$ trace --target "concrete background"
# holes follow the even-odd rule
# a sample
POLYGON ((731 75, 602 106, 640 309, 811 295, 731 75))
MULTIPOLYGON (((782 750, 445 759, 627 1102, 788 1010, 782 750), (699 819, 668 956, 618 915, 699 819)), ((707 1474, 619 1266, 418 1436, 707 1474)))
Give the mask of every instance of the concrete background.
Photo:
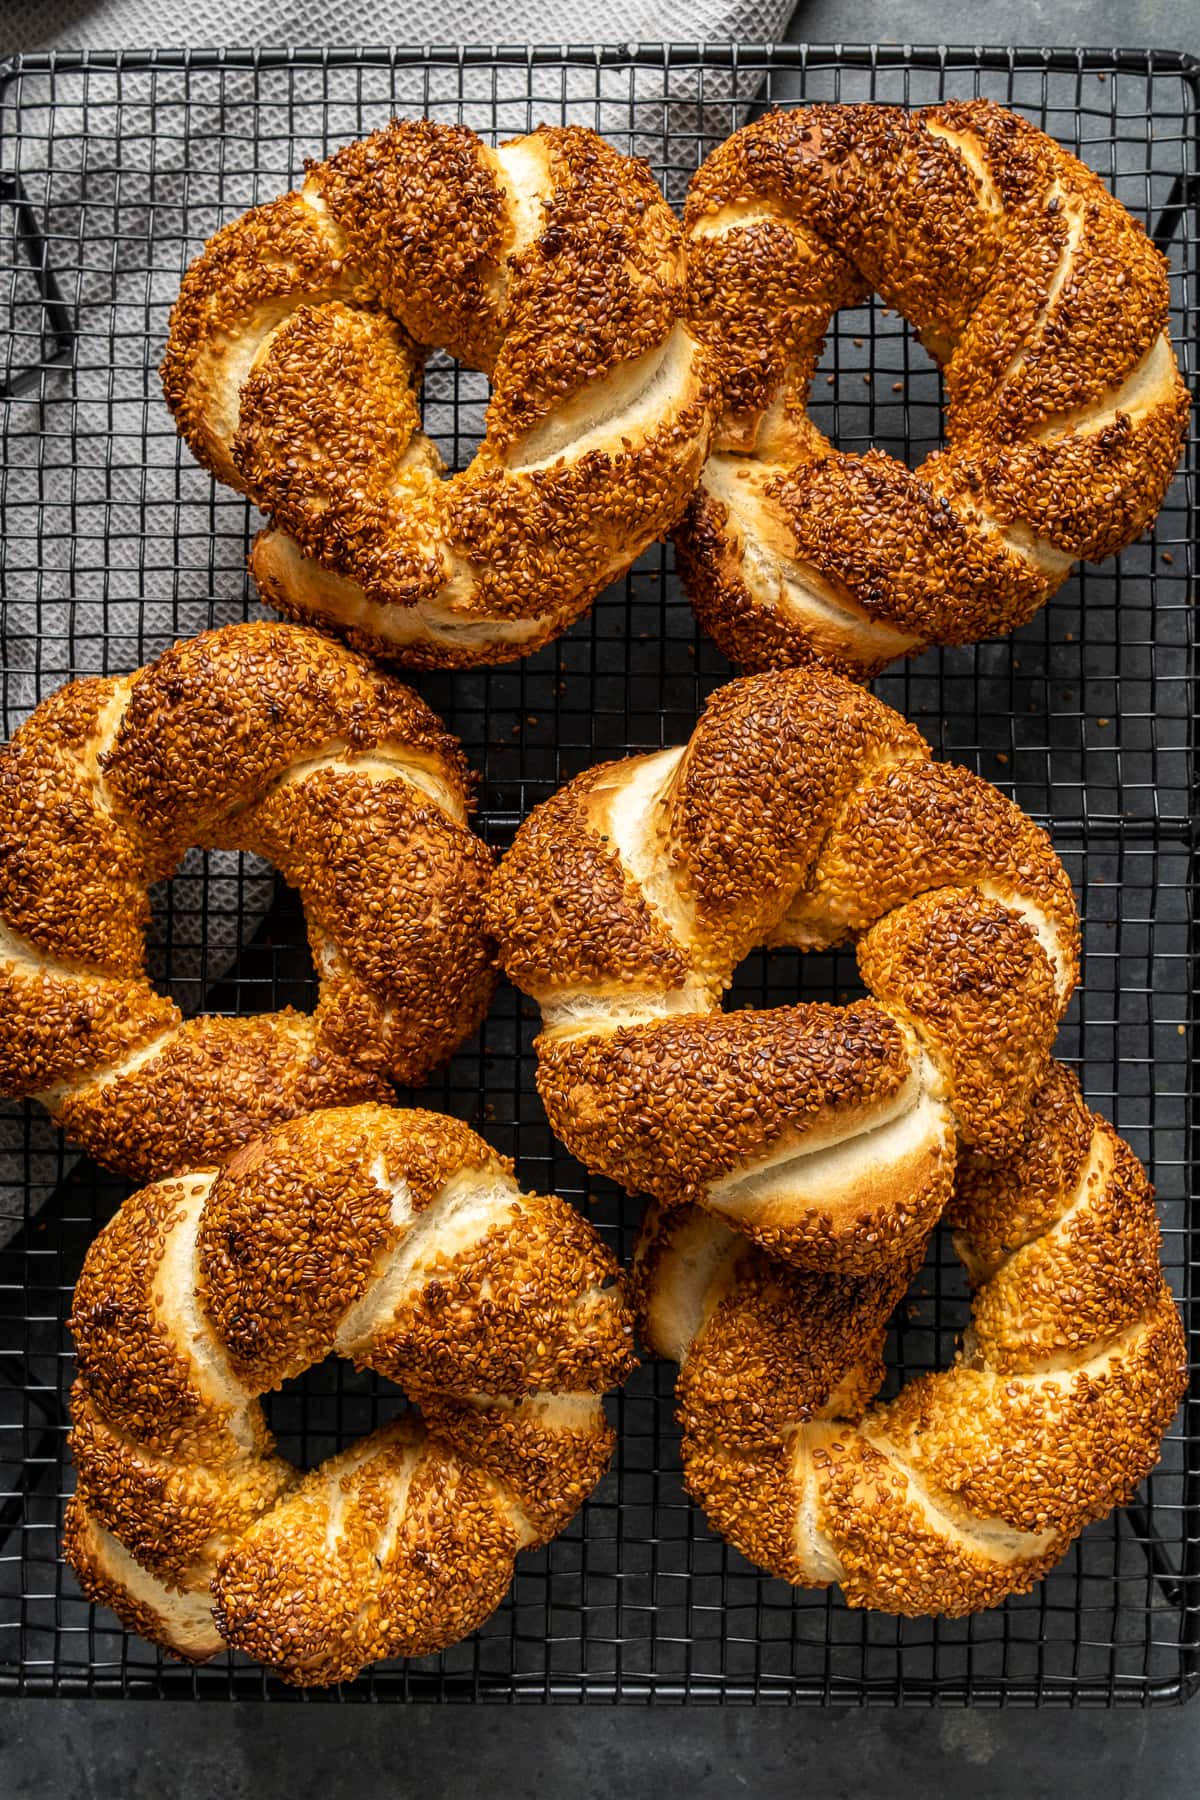
MULTIPOLYGON (((7 1800, 76 1800, 76 1796, 242 1800, 277 1795, 342 1800, 342 1796, 567 1796, 598 1800, 613 1796, 811 1796, 815 1800, 891 1800, 914 1793, 981 1800, 1060 1800, 1077 1795, 1175 1800, 1200 1791, 1200 1705, 1172 1712, 956 1712, 682 1710, 318 1707, 27 1701, 0 1703, 0 1794, 7 1800)), ((952 6, 932 0, 816 0, 799 6, 788 37, 793 41, 1146 45, 1200 52, 1200 6, 1193 0, 955 0, 952 6)), ((229 39, 237 40, 237 0, 231 0, 229 39)), ((547 38, 554 36, 553 7, 547 6, 547 38)))

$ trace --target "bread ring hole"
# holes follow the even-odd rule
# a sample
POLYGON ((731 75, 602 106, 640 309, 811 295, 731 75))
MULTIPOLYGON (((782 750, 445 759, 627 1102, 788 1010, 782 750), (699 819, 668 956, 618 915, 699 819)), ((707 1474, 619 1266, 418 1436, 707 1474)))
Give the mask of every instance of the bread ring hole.
POLYGON ((951 1231, 943 1221, 935 1229, 928 1244, 925 1259, 890 1320, 884 1354, 885 1378, 879 1395, 884 1399, 892 1399, 913 1376, 945 1369, 953 1364, 970 1321, 970 1295, 966 1273, 953 1248, 951 1231))
POLYGON ((456 472, 468 467, 484 439, 487 407, 492 387, 485 374, 457 361, 442 350, 434 350, 426 363, 420 397, 423 433, 432 441, 448 471, 456 472))
POLYGON ((808 411, 813 424, 840 450, 854 455, 876 448, 914 469, 930 454, 944 446, 942 381, 938 366, 901 315, 873 294, 863 305, 838 311, 831 322, 809 398, 808 411))
POLYGON ((859 976, 855 954, 850 946, 831 951, 800 950, 791 946, 753 949, 737 967, 724 998, 724 1011, 752 1010, 757 1011, 815 1001, 841 1005, 872 997, 859 976))
POLYGON ((192 849, 187 852, 174 876, 150 889, 151 916, 146 936, 148 976, 160 993, 168 993, 186 1017, 213 1012, 247 1016, 268 1013, 288 1005, 310 1013, 316 1004, 317 986, 300 897, 265 859, 251 853, 192 849))
POLYGON ((400 1388, 372 1371, 358 1371, 344 1358, 333 1354, 263 1397, 263 1406, 280 1455, 305 1473, 368 1436, 371 1432, 413 1410, 400 1388))

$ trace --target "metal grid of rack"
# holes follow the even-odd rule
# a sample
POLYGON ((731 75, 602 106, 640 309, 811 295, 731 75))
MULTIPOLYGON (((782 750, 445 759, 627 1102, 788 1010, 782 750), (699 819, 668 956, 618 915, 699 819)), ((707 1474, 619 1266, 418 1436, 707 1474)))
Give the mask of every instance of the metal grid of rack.
MULTIPOLYGON (((1196 958, 1191 777, 1197 707, 1192 601, 1197 442, 1154 529, 1116 563, 1084 571, 1011 640, 926 655, 876 684, 945 754, 980 771, 1051 828, 1085 910, 1085 978, 1059 1044, 1088 1091, 1149 1164, 1159 1193, 1167 1267, 1189 1325, 1193 1391, 1136 1506, 1089 1531, 1034 1594, 966 1621, 901 1621, 849 1611, 835 1595, 792 1590, 760 1574, 710 1533, 681 1485, 670 1367, 645 1365, 613 1404, 621 1438, 613 1470, 573 1526, 546 1550, 521 1557, 511 1594, 481 1633, 439 1657, 375 1667, 346 1696, 508 1700, 1142 1704, 1186 1698, 1200 1681, 1200 1266, 1195 1168, 1200 1139, 1193 1046, 1196 958)), ((702 155, 760 106, 826 99, 920 102, 982 93, 1016 107, 1095 167, 1171 258, 1173 331, 1194 383, 1199 299, 1196 66, 1177 55, 1125 51, 643 48, 609 50, 181 52, 24 58, 0 73, 0 278, 8 335, 0 341, 2 724, 7 734, 37 700, 77 673, 129 670, 181 636, 258 611, 243 568, 252 509, 197 468, 177 440, 154 373, 182 268, 220 222, 293 184, 303 158, 365 133, 394 111, 465 122, 498 138, 564 118, 588 124, 648 159, 676 201, 702 155)), ((34 1107, 7 1107, 0 1125, 0 1690, 46 1693, 284 1697, 288 1692, 236 1657, 184 1671, 83 1602, 58 1556, 72 1347, 63 1323, 82 1253, 128 1188, 73 1152, 34 1107)), ((514 666, 416 679, 483 774, 478 829, 500 848, 530 807, 593 760, 680 741, 729 666, 695 630, 666 550, 653 551, 557 644, 514 666)), ((187 1009, 245 1011, 311 1001, 312 978, 296 899, 254 858, 196 854, 156 897, 151 968, 187 1009)), ((515 1159, 525 1183, 569 1196, 627 1253, 640 1206, 582 1171, 551 1138, 533 1088, 532 1011, 504 986, 486 1023, 419 1097, 474 1124, 515 1159)), ((900 321, 876 305, 838 316, 815 393, 818 422, 845 448, 874 442, 914 461, 939 437, 939 379, 900 321)), ((403 1404, 385 1384, 328 1363, 272 1400, 281 1449, 309 1466, 403 1404)), ((966 1314, 965 1285, 941 1235, 890 1337, 891 1382, 947 1361, 966 1314)), ((852 957, 751 957, 729 1003, 760 1006, 858 992, 852 957)), ((425 426, 458 465, 481 434, 483 380, 438 357, 427 375, 425 426)))

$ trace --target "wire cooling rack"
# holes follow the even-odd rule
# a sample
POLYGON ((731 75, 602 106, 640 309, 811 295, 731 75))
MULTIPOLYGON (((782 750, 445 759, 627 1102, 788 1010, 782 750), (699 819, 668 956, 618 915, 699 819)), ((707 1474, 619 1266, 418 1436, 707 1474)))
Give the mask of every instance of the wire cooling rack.
MULTIPOLYGON (((1200 1130, 1192 1056, 1195 950, 1191 770, 1197 699, 1191 600, 1196 443, 1153 531, 1119 560, 1080 575, 1011 640, 925 656, 876 684, 947 755, 979 770, 1052 828, 1085 910, 1085 978, 1059 1049, 1151 1168, 1160 1199, 1167 1266, 1189 1323, 1193 1393, 1135 1507, 1090 1530, 1034 1594, 965 1621, 894 1621, 767 1579, 711 1534, 681 1487, 670 1367, 644 1366, 613 1405, 621 1436, 613 1471, 571 1527, 545 1551, 522 1556, 510 1595, 483 1631, 438 1658, 378 1666, 345 1691, 351 1697, 542 1700, 1144 1704, 1186 1698, 1200 1682, 1200 1420, 1195 1162, 1200 1130)), ((1096 168, 1171 257, 1174 336, 1194 379, 1197 314, 1196 66, 1178 55, 1089 51, 646 49, 153 53, 21 59, 0 75, 0 274, 9 322, 3 381, 3 728, 72 675, 131 669, 180 636, 256 612, 243 564, 253 513, 196 467, 173 433, 155 373, 182 269, 220 222, 293 184, 303 160, 374 128, 393 111, 467 122, 499 137, 568 117, 648 157, 675 200, 706 151, 764 104, 832 99, 906 102, 982 94, 1018 108, 1096 168)), ((36 1109, 9 1107, 0 1118, 0 1373, 0 1686, 31 1693, 283 1697, 288 1691, 236 1657, 184 1671, 83 1602, 57 1550, 71 1477, 63 1441, 73 1355, 63 1323, 84 1249, 128 1188, 71 1152, 36 1109)), ((592 761, 682 740, 729 666, 695 631, 666 551, 653 551, 555 646, 504 669, 417 678, 484 776, 479 829, 501 848, 527 810, 592 761)), ((251 1012, 313 997, 296 899, 255 859, 196 855, 155 899, 152 968, 186 1008, 251 1012)), ((515 1158, 525 1183, 571 1197, 627 1255, 640 1207, 585 1174, 551 1138, 534 1091, 531 1010, 506 986, 485 1025, 419 1097, 467 1120, 515 1158)), ((838 317, 815 393, 819 423, 845 448, 876 442, 913 461, 939 434, 938 377, 898 320, 876 306, 838 317)), ((270 1410, 284 1452, 309 1465, 388 1416, 402 1402, 387 1386, 331 1362, 275 1397, 270 1410)), ((891 1335, 892 1382, 948 1360, 966 1314, 965 1288, 947 1240, 939 1239, 891 1335)), ((751 958, 730 1003, 760 1006, 858 992, 849 956, 751 958)), ((460 465, 481 433, 483 381, 437 358, 426 383, 426 427, 460 465)))

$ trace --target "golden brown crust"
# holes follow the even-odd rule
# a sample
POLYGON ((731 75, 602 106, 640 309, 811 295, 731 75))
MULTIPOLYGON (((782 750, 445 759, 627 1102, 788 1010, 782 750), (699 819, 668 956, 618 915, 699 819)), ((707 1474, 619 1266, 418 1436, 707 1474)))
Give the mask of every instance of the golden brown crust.
POLYGON ((957 1164, 954 1195, 947 1211, 948 1222, 956 1229, 959 1250, 969 1270, 980 1280, 1022 1244, 1044 1231, 1059 1215, 1081 1178, 1094 1133, 1093 1120, 1072 1073, 1056 1061, 1038 1092, 1036 1107, 1030 1111, 1019 1146, 999 1159, 966 1147, 957 1164))
POLYGON ((155 993, 146 980, 81 975, 43 968, 32 962, 0 961, 0 1088, 8 1095, 42 1097, 61 1083, 72 1083, 152 1042, 159 1034, 180 1026, 180 1012, 173 1002, 155 993))
POLYGON ((404 491, 405 457, 421 424, 418 389, 422 353, 392 319, 336 303, 322 308, 299 307, 278 330, 241 389, 238 428, 231 452, 258 507, 309 556, 331 571, 354 578, 368 598, 407 606, 434 599, 448 576, 448 566, 436 543, 440 524, 428 497, 404 491))
POLYGON ((548 1542, 562 1529, 594 1489, 609 1466, 617 1434, 605 1425, 597 1400, 597 1415, 576 1429, 556 1422, 551 1409, 542 1410, 536 1399, 527 1402, 481 1405, 442 1394, 422 1396, 422 1415, 436 1439, 449 1444, 513 1495, 536 1532, 532 1545, 548 1542))
POLYGON ((625 157, 598 135, 582 127, 540 128, 534 137, 545 149, 550 189, 538 238, 510 263, 509 313, 494 372, 494 389, 488 420, 490 448, 502 453, 556 408, 621 365, 661 346, 680 312, 685 262, 678 225, 645 162, 625 157))
MULTIPOLYGON (((887 1012, 868 1001, 842 1008, 816 1003, 764 1012, 693 1014, 588 1037, 539 1040, 538 1088, 553 1129, 587 1166, 618 1180, 631 1192, 654 1192, 670 1203, 702 1198, 711 1183, 761 1154, 763 1147, 801 1149, 808 1135, 835 1136, 898 1097, 910 1080, 912 1063, 904 1032, 887 1012)), ((833 1236, 832 1221, 813 1219, 813 1238, 833 1236)))
POLYGON ((1046 1074, 1053 1037, 1077 977, 1078 923, 1069 881, 1047 838, 1000 793, 964 770, 933 764, 918 732, 864 690, 825 669, 768 672, 719 689, 683 750, 600 767, 575 779, 526 820, 492 882, 487 915, 508 973, 544 1007, 536 1080, 552 1128, 588 1167, 673 1205, 695 1200, 774 1255, 803 1267, 858 1273, 892 1264, 923 1240, 951 1193, 955 1137, 982 1150, 1011 1147, 1033 1090, 1046 1074), (843 1009, 814 1004, 724 1015, 718 1008, 738 961, 758 943, 825 947, 856 938, 860 971, 874 998, 843 1009))
POLYGON ((765 217, 717 236, 692 235, 688 252, 688 322, 710 349, 711 364, 726 412, 725 434, 734 437, 743 418, 752 419, 765 409, 777 384, 806 385, 811 378, 814 346, 819 343, 833 311, 862 299, 865 285, 851 265, 831 247, 814 240, 782 214, 767 209, 765 217))
POLYGON ((600 1392, 611 1385, 614 1367, 626 1371, 632 1360, 627 1321, 611 1299, 618 1268, 582 1216, 556 1197, 515 1196, 493 1226, 470 1245, 439 1256, 436 1250, 422 1265, 422 1281, 372 1333, 369 1348, 356 1347, 356 1359, 420 1396, 427 1388, 461 1397, 567 1389, 573 1392, 600 1392))
POLYGON ((528 991, 547 995, 579 985, 638 984, 649 971, 655 981, 676 988, 688 974, 691 960, 656 917, 595 817, 595 795, 617 765, 601 764, 550 796, 522 825, 519 868, 503 863, 487 897, 489 932, 504 945, 505 968, 512 979, 528 991))
POLYGON ((280 1458, 269 1455, 270 1441, 264 1429, 257 1453, 214 1465, 153 1454, 143 1443, 112 1428, 82 1380, 73 1387, 71 1402, 71 1448, 78 1473, 76 1493, 92 1518, 120 1542, 142 1567, 170 1586, 186 1589, 209 1581, 219 1558, 258 1517, 276 1504, 297 1485, 296 1471, 280 1458))
POLYGON ((150 914, 139 842, 100 804, 94 791, 93 748, 108 708, 118 702, 123 684, 106 678, 86 678, 69 684, 47 699, 19 729, 0 757, 0 918, 35 951, 62 964, 135 979, 143 974, 143 932, 150 914))
POLYGON ((212 1015, 186 1020, 167 1035, 148 1058, 133 1069, 54 1094, 51 1111, 68 1135, 105 1164, 140 1179, 181 1172, 191 1164, 213 1165, 271 1126, 319 1107, 388 1098, 388 1083, 357 1058, 351 1062, 322 1044, 310 1018, 286 1008, 275 1014, 243 1018, 212 1015))
POLYGON ((943 887, 886 913, 858 944, 859 971, 870 990, 911 1022, 943 1074, 961 1140, 985 1149, 1004 1150, 1024 1121, 1028 1098, 1046 1072, 1060 1017, 1054 971, 1033 929, 1007 906, 969 888, 943 887))
POLYGON ((1169 345, 1166 265, 1143 231, 1093 173, 1022 119, 986 100, 918 108, 820 105, 766 116, 733 135, 696 173, 688 199, 689 322, 710 356, 723 399, 713 447, 760 491, 753 517, 733 517, 711 487, 715 461, 675 534, 685 581, 701 622, 733 659, 752 669, 821 659, 862 677, 930 643, 963 643, 1010 630, 1028 619, 1064 579, 1073 559, 1100 560, 1127 545, 1154 517, 1177 465, 1190 403, 1169 345), (837 452, 806 422, 806 397, 829 318, 867 286, 908 319, 946 370, 948 447, 913 472, 875 449, 860 457, 837 452), (780 557, 791 585, 780 591, 759 566, 764 549, 780 557))
POLYGON ((635 1360, 617 1264, 587 1223, 562 1201, 519 1192, 508 1163, 458 1120, 368 1106, 310 1114, 245 1147, 220 1170, 160 1183, 130 1198, 93 1244, 78 1282, 72 1319, 81 1373, 73 1395, 72 1447, 79 1476, 64 1545, 85 1589, 154 1641, 191 1656, 231 1644, 263 1659, 286 1680, 303 1685, 349 1679, 377 1656, 427 1654, 475 1628, 500 1600, 519 1547, 549 1541, 605 1472, 614 1441, 599 1398, 635 1360), (273 1452, 257 1396, 334 1352, 401 1379, 426 1416, 411 1413, 301 1477, 273 1452))
MULTIPOLYGON (((162 1642, 165 1622, 162 1613, 152 1604, 133 1592, 107 1563, 98 1539, 98 1521, 92 1518, 80 1494, 70 1497, 65 1510, 62 1543, 63 1556, 74 1572, 84 1596, 95 1605, 107 1607, 119 1617, 123 1625, 152 1642, 162 1642)), ((182 1662, 204 1663, 220 1645, 214 1628, 207 1642, 190 1644, 180 1639, 166 1646, 170 1655, 182 1662)))
POLYGON ((417 666, 462 666, 521 657, 556 635, 677 518, 700 470, 711 420, 710 377, 683 325, 684 263, 681 229, 645 167, 581 127, 545 128, 491 151, 467 128, 399 120, 309 169, 306 189, 225 228, 185 276, 163 367, 164 390, 186 440, 217 474, 246 490, 273 522, 250 558, 263 597, 290 617, 308 619, 373 653, 417 666), (443 482, 437 454, 420 433, 416 391, 424 349, 436 344, 494 376, 484 445, 468 469, 443 482))
POLYGON ((800 1423, 819 1416, 852 1369, 865 1405, 882 1382, 884 1338, 887 1318, 906 1287, 914 1258, 899 1259, 886 1273, 867 1279, 844 1278, 785 1268, 767 1256, 750 1253, 739 1262, 735 1279, 714 1306, 691 1344, 677 1384, 678 1418, 688 1437, 712 1439, 746 1449, 776 1444, 800 1423))
POLYGON ((381 130, 345 146, 324 162, 306 162, 307 181, 320 195, 342 235, 349 261, 369 272, 382 304, 396 315, 419 344, 441 343, 455 356, 490 367, 503 324, 493 275, 505 243, 507 220, 496 169, 478 137, 468 127, 394 118, 381 130))
MULTIPOLYGON (((445 529, 455 552, 471 566, 473 590, 456 608, 465 617, 506 623, 545 618, 557 620, 552 636, 583 613, 600 590, 619 577, 629 565, 631 548, 643 549, 667 532, 681 511, 701 469, 707 430, 708 389, 695 370, 692 351, 680 354, 688 369, 679 381, 679 396, 663 421, 631 429, 618 444, 610 441, 515 474, 496 463, 479 467, 448 484, 445 495, 445 529)), ((524 654, 547 635, 545 627, 535 640, 523 635, 517 650, 493 640, 493 661, 524 654)))
POLYGON ((233 818, 297 763, 343 747, 354 756, 392 747, 411 753, 416 766, 438 776, 457 800, 464 800, 470 778, 457 745, 425 703, 410 689, 314 632, 263 622, 252 622, 205 633, 176 645, 137 675, 112 748, 103 759, 105 780, 124 811, 163 844, 193 844, 197 826, 229 846, 237 833, 227 829, 233 818))
POLYGON ((93 1414, 149 1450, 184 1453, 211 1461, 233 1454, 228 1428, 232 1409, 205 1391, 171 1321, 161 1313, 161 1266, 169 1236, 185 1218, 189 1202, 208 1185, 204 1180, 163 1180, 131 1196, 93 1242, 75 1288, 68 1325, 75 1337, 78 1364, 93 1414))
POLYGON ((1127 1500, 1153 1464, 1187 1381, 1182 1323, 1160 1268, 1158 1226, 1148 1181, 1127 1145, 1085 1107, 1074 1077, 1057 1064, 1035 1094, 1022 1132, 1008 1156, 987 1160, 973 1153, 958 1204, 960 1225, 978 1224, 980 1236, 957 1239, 978 1286, 964 1345, 951 1368, 910 1379, 893 1402, 867 1404, 883 1373, 879 1355, 886 1319, 915 1264, 868 1284, 785 1271, 751 1250, 715 1274, 670 1253, 686 1215, 659 1217, 644 1268, 638 1305, 660 1318, 665 1304, 693 1320, 678 1379, 685 1479, 716 1529, 772 1573, 797 1584, 840 1585, 849 1604, 909 1615, 970 1613, 1027 1590, 1060 1558, 1081 1528, 1127 1500))
POLYGON ((882 914, 909 903, 923 892, 949 885, 983 882, 994 897, 1012 896, 1034 904, 1068 944, 1078 943, 1078 922, 1071 884, 1047 834, 1014 808, 994 787, 960 765, 909 762, 870 773, 847 798, 823 846, 807 885, 788 909, 787 928, 793 934, 806 927, 817 938, 867 929, 882 914))
POLYGON ((269 1126, 311 1107, 386 1097, 389 1081, 417 1082, 479 1023, 495 984, 482 907, 492 856, 465 826, 471 778, 455 741, 415 693, 312 631, 259 623, 224 628, 177 646, 124 682, 74 683, 39 707, 0 757, 0 795, 10 803, 0 830, 0 1084, 7 1092, 37 1095, 83 1146, 112 1166, 143 1178, 218 1160, 269 1126), (149 883, 171 874, 187 845, 192 844, 258 851, 301 890, 321 987, 316 1013, 188 1020, 140 974, 149 883))
POLYGON ((727 982, 733 967, 779 918, 792 894, 807 883, 814 858, 843 799, 875 763, 925 759, 930 752, 917 731, 893 711, 835 675, 813 668, 798 678, 788 672, 732 682, 711 696, 690 740, 672 790, 668 817, 681 891, 696 906, 698 929, 727 982))
POLYGON ((302 897, 317 966, 324 945, 335 946, 338 966, 327 974, 316 1016, 321 1049, 399 1082, 418 1082, 476 1028, 490 1000, 495 981, 490 944, 484 930, 484 900, 494 861, 487 847, 405 779, 381 780, 352 772, 328 769, 276 790, 238 823, 243 843, 271 861, 302 897), (333 841, 338 847, 336 862, 328 854, 333 841))
POLYGON ((211 416, 205 401, 214 368, 231 351, 275 327, 289 312, 298 285, 312 305, 339 297, 370 299, 370 291, 360 272, 345 263, 339 234, 299 193, 290 193, 249 211, 222 228, 186 272, 174 307, 161 373, 165 398, 194 456, 220 478, 240 488, 241 477, 229 454, 225 418, 211 416))

